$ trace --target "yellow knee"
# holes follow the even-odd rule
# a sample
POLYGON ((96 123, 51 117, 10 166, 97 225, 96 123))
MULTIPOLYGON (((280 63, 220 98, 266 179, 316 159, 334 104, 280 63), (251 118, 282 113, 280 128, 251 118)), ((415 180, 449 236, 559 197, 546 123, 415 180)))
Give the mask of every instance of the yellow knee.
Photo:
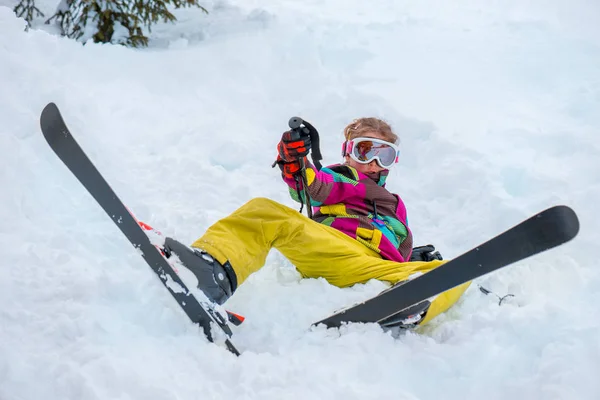
POLYGON ((257 197, 248 201, 245 205, 251 207, 269 207, 275 204, 280 204, 270 199, 263 197, 257 197))
POLYGON ((261 211, 266 212, 275 210, 279 211, 283 210, 287 212, 290 208, 282 204, 270 199, 262 197, 258 197, 250 200, 243 205, 240 209, 248 209, 261 211))

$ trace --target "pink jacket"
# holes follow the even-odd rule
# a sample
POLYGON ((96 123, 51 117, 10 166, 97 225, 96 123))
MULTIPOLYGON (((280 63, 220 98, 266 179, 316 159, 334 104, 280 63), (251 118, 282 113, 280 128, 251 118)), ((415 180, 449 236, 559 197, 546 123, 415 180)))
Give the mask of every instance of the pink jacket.
MULTIPOLYGON (((382 258, 400 262, 409 261, 412 250, 413 242, 412 235, 408 227, 406 207, 398 195, 390 193, 385 187, 388 170, 382 171, 378 177, 370 177, 347 165, 338 164, 325 167, 318 171, 308 162, 306 171, 309 194, 314 213, 313 220, 335 228, 357 240, 380 254, 382 258)), ((283 177, 289 188, 291 197, 297 201, 304 198, 301 179, 298 184, 294 179, 283 177)))

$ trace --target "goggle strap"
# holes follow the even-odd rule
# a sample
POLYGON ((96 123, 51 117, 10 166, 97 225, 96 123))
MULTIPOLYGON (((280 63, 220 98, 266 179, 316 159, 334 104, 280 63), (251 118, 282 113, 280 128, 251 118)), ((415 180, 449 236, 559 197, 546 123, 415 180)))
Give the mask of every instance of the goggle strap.
POLYGON ((343 142, 342 147, 342 157, 344 157, 347 155, 349 155, 352 150, 354 141, 353 140, 349 141, 347 140, 343 142))

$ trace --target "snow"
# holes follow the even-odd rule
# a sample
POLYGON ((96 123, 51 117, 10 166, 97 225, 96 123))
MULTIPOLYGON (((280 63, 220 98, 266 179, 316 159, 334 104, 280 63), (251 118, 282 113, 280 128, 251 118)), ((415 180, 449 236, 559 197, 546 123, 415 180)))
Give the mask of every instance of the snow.
MULTIPOLYGON (((376 1, 206 0, 208 15, 193 9, 177 11, 178 25, 158 24, 152 31, 150 48, 134 50, 112 45, 80 44, 56 35, 56 29, 38 22, 27 32, 11 11, 15 0, 0 0, 0 242, 0 399, 350 399, 595 399, 600 397, 600 274, 597 267, 597 200, 600 196, 600 24, 600 6, 595 1, 376 1), (291 115, 302 116, 319 128, 324 162, 338 162, 343 126, 358 116, 380 116, 389 121, 401 137, 401 163, 390 173, 388 188, 405 198, 416 244, 434 243, 446 258, 454 257, 547 207, 564 203, 577 210, 582 228, 576 240, 476 281, 500 295, 516 295, 499 307, 497 296, 484 296, 474 284, 455 307, 418 331, 395 338, 372 325, 350 325, 338 330, 308 327, 334 310, 373 295, 387 286, 377 281, 341 290, 320 279, 303 280, 283 256, 273 250, 264 268, 246 281, 226 306, 247 318, 232 338, 243 354, 238 358, 203 338, 118 230, 49 149, 40 133, 38 119, 43 106, 51 101, 57 103, 75 137, 125 203, 139 218, 164 233, 190 244, 210 225, 254 197, 264 196, 294 207, 277 169, 271 169, 276 144, 291 115)), ((38 5, 49 16, 56 4, 49 0, 38 5)))

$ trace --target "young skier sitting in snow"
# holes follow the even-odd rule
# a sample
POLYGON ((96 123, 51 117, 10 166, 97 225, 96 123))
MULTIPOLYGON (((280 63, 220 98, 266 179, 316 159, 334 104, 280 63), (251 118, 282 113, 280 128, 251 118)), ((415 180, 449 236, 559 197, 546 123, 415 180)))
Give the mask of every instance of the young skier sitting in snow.
MULTIPOLYGON (((390 193, 385 187, 386 178, 391 167, 398 162, 398 138, 387 123, 375 118, 360 118, 345 127, 343 149, 344 164, 333 165, 317 170, 306 158, 311 146, 310 136, 304 134, 297 139, 290 130, 284 133, 278 145, 278 163, 293 198, 299 202, 305 197, 303 183, 296 178, 301 172, 300 159, 305 163, 306 188, 314 210, 312 220, 293 209, 266 198, 252 199, 230 215, 218 221, 189 247, 171 238, 165 239, 166 254, 175 253, 183 264, 196 275, 199 287, 213 302, 223 304, 247 278, 262 267, 271 248, 276 248, 307 278, 323 277, 334 286, 345 287, 375 279, 395 283, 407 280, 415 274, 425 273, 445 263, 431 245, 413 249, 413 238, 408 225, 405 205, 398 195, 390 193)), ((469 284, 464 284, 439 295, 421 312, 417 321, 422 324, 442 313, 458 300, 469 284)))

